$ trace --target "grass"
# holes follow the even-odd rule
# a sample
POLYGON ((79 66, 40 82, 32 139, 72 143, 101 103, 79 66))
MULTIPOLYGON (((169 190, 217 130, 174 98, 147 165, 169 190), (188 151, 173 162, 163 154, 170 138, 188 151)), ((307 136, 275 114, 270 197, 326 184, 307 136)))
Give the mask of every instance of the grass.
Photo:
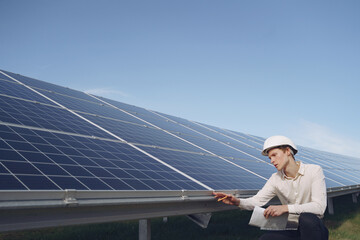
POLYGON ((329 238, 331 240, 360 240, 360 202, 353 204, 351 195, 346 195, 340 197, 334 198, 334 202, 335 214, 333 215, 325 214, 325 225, 328 227, 330 235, 329 238))
MULTIPOLYGON (((248 225, 251 214, 250 211, 231 211, 214 213, 207 229, 203 229, 184 216, 174 217, 169 217, 167 223, 163 223, 162 218, 151 219, 151 237, 155 240, 181 239, 234 240, 239 240, 244 239, 253 240, 257 239, 263 233, 259 229, 248 225)), ((0 234, 0 240, 58 240, 62 239, 75 240, 110 240, 114 239, 129 240, 138 239, 138 221, 129 221, 125 222, 120 222, 101 224, 94 224, 75 226, 42 229, 36 230, 4 233, 0 234)), ((325 215, 325 223, 329 230, 330 234, 330 240, 351 240, 360 239, 360 203, 354 204, 350 195, 345 195, 334 199, 335 215, 325 215)))

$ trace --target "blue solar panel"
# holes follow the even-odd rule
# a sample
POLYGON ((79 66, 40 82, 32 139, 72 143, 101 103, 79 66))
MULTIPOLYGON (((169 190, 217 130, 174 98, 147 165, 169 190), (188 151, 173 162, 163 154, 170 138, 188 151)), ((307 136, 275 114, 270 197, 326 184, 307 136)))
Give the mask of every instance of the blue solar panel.
MULTIPOLYGON (((107 140, 102 140, 44 131, 25 129, 18 127, 0 125, 1 146, 0 167, 0 175, 5 179, 11 179, 18 182, 15 189, 22 189, 27 188, 32 190, 39 189, 65 189, 71 186, 76 189, 105 190, 147 190, 162 189, 166 190, 185 189, 202 189, 204 188, 185 177, 124 143, 107 140), (29 142, 34 136, 42 141, 29 142), (41 185, 40 179, 44 180, 44 186, 41 185), (166 173, 167 179, 162 175, 166 173), (15 176, 15 179, 8 176, 15 176), (29 147, 20 147, 24 145, 29 147)), ((9 189, 5 185, 1 189, 9 189)))
POLYGON ((265 182, 265 180, 253 174, 235 166, 217 157, 206 155, 188 153, 171 150, 157 149, 145 147, 145 150, 169 163, 182 171, 186 172, 200 181, 215 189, 259 189, 265 182))
POLYGON ((87 135, 101 137, 112 138, 110 135, 88 123, 66 110, 56 107, 22 100, 9 97, 0 96, 0 121, 7 123, 17 124, 27 126, 35 127, 60 131, 87 135))
POLYGON ((109 99, 99 97, 95 97, 100 99, 99 103, 105 104, 110 104, 110 106, 113 106, 117 108, 125 111, 143 120, 144 120, 143 124, 147 122, 148 122, 157 126, 161 128, 172 132, 173 133, 179 133, 183 134, 194 135, 196 136, 200 134, 198 134, 192 130, 184 127, 178 124, 174 124, 173 122, 167 120, 163 117, 156 114, 151 111, 138 107, 114 101, 109 99))
MULTIPOLYGON (((139 108, 130 106, 125 104, 118 104, 115 102, 104 99, 104 101, 108 102, 120 108, 120 107, 125 106, 128 111, 134 114, 137 113, 137 116, 153 124, 176 134, 180 137, 208 150, 221 156, 228 156, 234 159, 227 159, 233 162, 252 171, 261 169, 262 174, 266 177, 270 177, 271 173, 269 169, 273 170, 273 167, 267 164, 262 163, 256 160, 258 158, 265 158, 260 156, 260 151, 245 145, 240 142, 236 142, 219 134, 210 134, 214 137, 218 137, 222 140, 226 139, 235 142, 231 147, 237 147, 240 151, 223 145, 215 141, 210 140, 202 135, 190 129, 167 120, 166 119, 144 109, 141 111, 139 108), (233 158, 246 159, 251 161, 240 161, 233 158), (255 157, 249 156, 249 153, 254 155, 260 157, 255 157), (248 154, 244 154, 245 151, 248 154)), ((187 148, 173 142, 166 141, 165 144, 156 141, 155 137, 150 137, 147 142, 141 142, 141 139, 147 134, 133 135, 134 139, 132 142, 161 146, 191 151, 192 149, 187 148), (165 145, 169 142, 169 146, 165 145)), ((130 131, 134 133, 139 131, 130 131)), ((162 135, 159 139, 163 139, 162 135)), ((193 150, 198 151, 200 150, 194 149, 193 150)), ((154 136, 156 135, 152 134, 150 135, 154 136)))
MULTIPOLYGON (((332 159, 331 156, 324 157, 321 153, 316 151, 305 148, 299 147, 299 154, 297 155, 297 159, 302 161, 305 163, 318 164, 324 169, 324 173, 327 179, 327 186, 342 186, 358 184, 360 180, 359 175, 359 169, 357 168, 358 164, 355 160, 351 166, 346 164, 337 160, 332 159), (345 168, 352 170, 346 172, 345 168)), ((348 157, 342 156, 341 160, 348 157)))
POLYGON ((39 92, 49 97, 53 100, 69 109, 74 110, 78 112, 90 114, 97 115, 104 117, 132 123, 139 124, 143 125, 143 122, 131 116, 111 107, 98 102, 94 97, 92 102, 77 98, 73 98, 69 96, 63 95, 53 92, 46 92, 40 89, 39 92))
MULTIPOLYGON (((267 158, 260 155, 262 144, 265 139, 257 138, 250 139, 252 138, 250 136, 232 131, 228 131, 208 125, 194 123, 184 119, 163 114, 160 114, 179 123, 204 134, 205 135, 227 144, 232 147, 238 149, 259 159, 267 160, 267 158), (247 148, 240 144, 242 143, 251 146, 247 148)), ((301 152, 296 158, 306 163, 312 163, 321 165, 323 167, 326 174, 326 180, 329 187, 335 187, 347 185, 353 185, 359 183, 360 180, 357 172, 339 170, 339 165, 329 165, 329 158, 325 162, 320 159, 315 160, 302 158, 301 152)), ((216 144, 212 141, 199 143, 199 140, 191 139, 187 136, 181 136, 188 140, 201 146, 207 145, 206 148, 220 155, 227 154, 224 152, 218 152, 215 147, 216 144)), ((264 172, 263 176, 269 177, 269 173, 273 170, 263 166, 255 166, 257 165, 250 166, 252 162, 250 162, 239 164, 250 170, 260 169, 264 172)), ((231 153, 231 156, 238 156, 238 153, 231 153)), ((230 151, 223 147, 218 149, 230 151)), ((232 163, 237 161, 231 159, 232 163)), ((255 171, 259 174, 259 170, 255 171)))
POLYGON ((198 148, 194 147, 194 146, 166 133, 163 131, 152 127, 148 127, 143 125, 137 125, 125 123, 109 119, 91 116, 85 116, 90 120, 95 123, 102 126, 106 129, 111 129, 111 132, 115 134, 128 142, 149 145, 153 145, 163 147, 173 148, 180 149, 186 151, 192 151, 203 152, 198 148))
POLYGON ((257 158, 261 158, 266 161, 268 159, 260 154, 261 152, 262 142, 260 145, 257 143, 249 139, 249 136, 243 135, 236 135, 229 131, 225 131, 225 130, 204 124, 195 123, 188 120, 160 113, 156 113, 177 123, 187 127, 199 133, 202 137, 214 139, 218 141, 226 144, 236 148, 240 150, 244 149, 248 154, 250 150, 257 158))
MULTIPOLYGON (((1 71, 13 78, 29 86, 34 88, 36 90, 41 89, 67 95, 86 100, 92 101, 92 98, 90 97, 86 94, 82 92, 64 87, 56 85, 46 82, 27 77, 9 72, 5 71, 1 71)), ((12 79, 7 77, 3 74, 0 73, 1 78, 12 79)))
POLYGON ((27 99, 28 100, 40 102, 48 104, 53 104, 48 100, 36 93, 17 83, 13 81, 8 81, 0 79, 0 83, 1 87, 0 90, 0 94, 4 95, 13 96, 19 98, 27 99))
MULTIPOLYGON (((275 170, 267 158, 261 155, 262 138, 194 122, 107 99, 88 95, 81 92, 11 73, 5 71, 5 75, 0 73, 0 189, 27 190, 47 190, 70 189, 93 190, 138 190, 221 189, 260 189, 275 170), (17 80, 33 88, 36 92, 18 83, 17 80)), ((360 165, 358 159, 336 155, 299 147, 300 151, 296 158, 305 163, 315 163, 323 167, 328 187, 335 187, 360 184, 360 165), (337 163, 340 157, 345 161, 341 164, 337 163)))
MULTIPOLYGON (((189 144, 152 127, 148 127, 144 126, 144 122, 137 119, 116 109, 103 104, 101 105, 91 102, 85 101, 67 96, 62 95, 52 92, 46 92, 40 89, 38 91, 70 109, 80 111, 79 113, 96 124, 98 124, 106 129, 111 129, 112 133, 116 134, 127 141, 142 144, 154 145, 166 147, 178 146, 181 149, 191 151, 200 151, 189 144), (97 116, 91 115, 88 114, 95 114, 97 116), (130 122, 135 124, 129 124, 130 122)), ((24 121, 29 120, 21 117, 23 125, 34 126, 34 125, 38 127, 36 123, 31 123, 23 124, 24 121)), ((54 126, 48 126, 44 122, 41 127, 50 129, 54 129, 54 126)), ((86 134, 86 133, 75 130, 70 131, 66 129, 61 129, 64 131, 75 132, 81 134, 86 134)), ((26 105, 25 107, 31 103, 24 102, 18 99, 19 104, 26 105)), ((47 106, 39 104, 41 108, 50 108, 47 106)), ((37 109, 30 112, 41 112, 37 109)), ((60 122, 59 124, 55 124, 55 126, 61 126, 60 122)), ((97 135, 95 136, 107 137, 103 135, 97 135)), ((8 109, 4 109, 4 112, 9 110, 8 109)), ((50 111, 45 109, 43 112, 50 111)), ((30 82, 29 78, 26 82, 30 82)), ((94 97, 93 100, 97 101, 94 97)), ((13 106, 15 103, 11 103, 13 106)), ((17 100, 11 99, 13 101, 17 100)))

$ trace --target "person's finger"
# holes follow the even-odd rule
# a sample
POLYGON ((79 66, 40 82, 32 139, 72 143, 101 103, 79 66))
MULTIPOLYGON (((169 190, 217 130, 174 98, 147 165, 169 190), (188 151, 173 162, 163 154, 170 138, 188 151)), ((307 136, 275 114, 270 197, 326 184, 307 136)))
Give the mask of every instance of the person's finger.
POLYGON ((230 200, 228 198, 230 197, 227 195, 226 195, 222 197, 217 200, 218 201, 230 200))
POLYGON ((263 214, 266 219, 267 217, 267 215, 268 209, 265 209, 263 214))
POLYGON ((222 193, 217 193, 214 197, 214 198, 219 199, 223 198, 227 195, 226 194, 222 193))
POLYGON ((224 196, 225 194, 221 192, 213 192, 213 195, 217 196, 216 197, 220 196, 224 196))
POLYGON ((267 218, 271 215, 271 211, 272 211, 271 207, 269 207, 265 209, 264 214, 265 218, 267 218))

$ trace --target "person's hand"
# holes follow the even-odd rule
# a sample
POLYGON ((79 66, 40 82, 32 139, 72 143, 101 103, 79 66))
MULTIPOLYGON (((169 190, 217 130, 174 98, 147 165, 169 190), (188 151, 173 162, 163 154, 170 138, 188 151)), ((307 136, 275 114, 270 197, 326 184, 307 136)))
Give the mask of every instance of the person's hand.
POLYGON ((288 206, 286 205, 272 205, 270 206, 264 210, 264 214, 265 218, 268 218, 269 216, 273 216, 273 217, 282 215, 283 214, 288 212, 288 206))
POLYGON ((239 206, 240 202, 240 199, 237 198, 230 194, 226 194, 221 192, 213 192, 214 197, 218 200, 216 201, 221 201, 226 204, 231 205, 239 206))

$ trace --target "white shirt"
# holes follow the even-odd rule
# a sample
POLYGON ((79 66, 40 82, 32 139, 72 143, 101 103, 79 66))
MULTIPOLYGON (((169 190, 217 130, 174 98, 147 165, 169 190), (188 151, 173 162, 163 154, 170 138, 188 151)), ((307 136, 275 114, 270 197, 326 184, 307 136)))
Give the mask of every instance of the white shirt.
POLYGON ((279 171, 273 174, 268 180, 262 189, 253 197, 245 199, 240 199, 240 203, 239 207, 248 210, 253 210, 255 206, 262 206, 269 202, 273 197, 277 196, 283 205, 288 205, 289 215, 289 221, 298 222, 298 215, 304 212, 317 214, 321 218, 322 218, 327 206, 327 197, 326 190, 325 179, 321 166, 310 164, 304 164, 300 162, 300 166, 297 174, 295 178, 288 178, 283 171, 279 171))

